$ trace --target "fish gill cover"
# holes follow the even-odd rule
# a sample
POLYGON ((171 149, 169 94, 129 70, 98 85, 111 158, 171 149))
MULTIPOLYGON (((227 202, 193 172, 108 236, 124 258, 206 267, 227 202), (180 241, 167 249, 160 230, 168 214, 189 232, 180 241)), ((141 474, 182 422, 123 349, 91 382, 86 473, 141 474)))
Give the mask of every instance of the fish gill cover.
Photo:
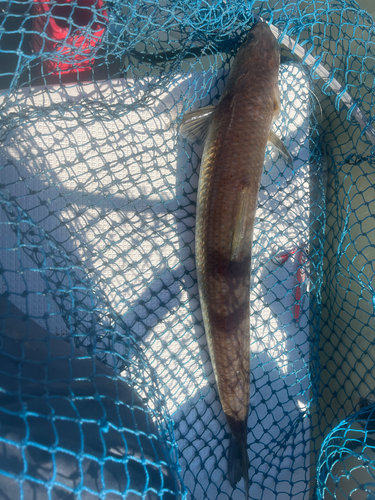
POLYGON ((374 93, 375 38, 373 20, 352 1, 136 1, 71 0, 0 2, 0 226, 0 330, 1 334, 0 487, 2 498, 135 498, 244 499, 243 480, 233 490, 227 476, 229 433, 216 388, 205 339, 197 285, 194 243, 196 200, 202 144, 188 142, 178 131, 186 111, 219 102, 233 59, 253 23, 254 12, 306 50, 302 62, 296 50, 283 49, 279 77, 281 113, 273 127, 294 159, 288 166, 276 150, 267 149, 257 211, 252 258, 251 322, 251 392, 248 437, 250 497, 256 499, 291 498, 374 498, 375 423, 374 322, 375 165, 370 123, 374 126, 374 93), (319 64, 329 72, 325 80, 320 79, 319 64), (360 110, 368 121, 358 123, 356 111, 360 110), (348 107, 343 106, 344 95, 352 96, 348 107))

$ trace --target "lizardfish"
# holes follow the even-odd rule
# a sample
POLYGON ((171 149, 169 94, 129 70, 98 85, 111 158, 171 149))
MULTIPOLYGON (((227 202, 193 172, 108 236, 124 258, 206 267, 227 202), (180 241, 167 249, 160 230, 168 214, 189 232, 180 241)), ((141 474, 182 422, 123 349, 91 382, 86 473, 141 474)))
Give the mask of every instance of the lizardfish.
POLYGON ((243 476, 245 482, 246 498, 249 499, 249 462, 247 450, 247 427, 250 393, 250 280, 252 240, 259 189, 267 143, 271 141, 280 151, 287 161, 291 163, 291 158, 282 142, 271 130, 272 121, 278 115, 280 108, 280 98, 278 86, 280 55, 279 45, 267 24, 261 22, 254 26, 235 57, 224 92, 217 105, 189 112, 184 116, 180 131, 186 138, 205 140, 199 179, 196 224, 196 259, 199 293, 206 335, 211 359, 221 402, 231 433, 228 461, 229 480, 234 487, 243 476))

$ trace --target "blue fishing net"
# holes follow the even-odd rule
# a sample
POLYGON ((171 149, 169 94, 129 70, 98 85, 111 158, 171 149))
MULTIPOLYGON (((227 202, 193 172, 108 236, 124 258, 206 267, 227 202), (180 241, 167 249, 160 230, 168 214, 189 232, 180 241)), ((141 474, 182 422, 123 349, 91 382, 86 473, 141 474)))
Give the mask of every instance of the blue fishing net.
POLYGON ((233 490, 227 477, 229 433, 219 399, 205 339, 196 278, 194 239, 197 185, 203 144, 186 141, 178 131, 184 112, 218 102, 234 57, 254 21, 253 12, 275 27, 283 44, 279 80, 282 110, 273 127, 294 159, 288 166, 276 150, 267 149, 257 212, 252 259, 251 319, 251 408, 248 423, 250 497, 258 499, 289 498, 373 498, 373 478, 374 330, 374 163, 372 135, 375 46, 373 19, 353 1, 211 1, 207 2, 74 0, 69 1, 12 1, 1 4, 0 59, 0 348, 0 498, 244 499, 243 480, 233 490), (288 35, 294 41, 290 49, 284 45, 288 35))

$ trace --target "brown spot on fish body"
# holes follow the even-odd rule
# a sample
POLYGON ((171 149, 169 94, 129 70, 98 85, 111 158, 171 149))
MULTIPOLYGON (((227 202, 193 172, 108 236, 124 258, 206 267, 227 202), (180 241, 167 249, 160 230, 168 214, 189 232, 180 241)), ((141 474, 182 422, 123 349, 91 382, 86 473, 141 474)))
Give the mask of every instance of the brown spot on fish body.
POLYGON ((233 261, 217 253, 208 256, 209 262, 207 269, 207 286, 212 290, 224 290, 224 295, 221 291, 216 293, 216 301, 210 301, 207 305, 207 311, 213 328, 217 330, 224 330, 229 339, 232 335, 237 335, 237 326, 248 319, 249 308, 248 299, 248 291, 250 284, 250 256, 248 256, 242 261, 233 261))

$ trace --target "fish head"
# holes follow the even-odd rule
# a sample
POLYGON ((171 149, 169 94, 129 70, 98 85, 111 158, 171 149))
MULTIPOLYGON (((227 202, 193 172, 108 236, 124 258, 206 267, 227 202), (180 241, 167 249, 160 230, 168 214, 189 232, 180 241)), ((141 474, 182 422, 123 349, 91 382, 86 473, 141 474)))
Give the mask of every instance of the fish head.
POLYGON ((267 23, 263 22, 259 22, 252 27, 248 34, 247 38, 241 48, 246 53, 246 57, 262 58, 263 62, 268 62, 269 67, 273 67, 278 71, 280 60, 280 48, 278 42, 267 23))
POLYGON ((280 50, 278 42, 268 25, 263 22, 254 25, 249 32, 245 41, 239 49, 230 72, 229 79, 223 97, 231 95, 238 92, 242 92, 245 86, 252 82, 253 89, 257 88, 261 97, 265 86, 270 89, 276 89, 277 85, 280 60, 280 50))

